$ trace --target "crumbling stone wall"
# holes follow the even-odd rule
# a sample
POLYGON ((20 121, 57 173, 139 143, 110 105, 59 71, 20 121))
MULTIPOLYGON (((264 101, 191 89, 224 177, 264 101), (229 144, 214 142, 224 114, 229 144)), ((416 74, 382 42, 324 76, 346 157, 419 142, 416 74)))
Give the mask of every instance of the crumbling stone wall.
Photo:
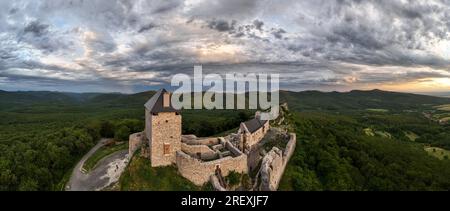
POLYGON ((203 162, 200 160, 192 157, 181 151, 177 151, 176 163, 179 171, 181 175, 197 185, 200 186, 204 184, 210 180, 211 175, 215 174, 216 167, 219 166, 223 175, 223 176, 227 176, 231 171, 235 171, 241 173, 247 173, 247 157, 244 153, 236 157, 229 156, 219 159, 207 162, 203 162))
POLYGON ((243 154, 240 150, 235 147, 231 142, 227 141, 225 143, 225 147, 236 156, 239 156, 243 154))
POLYGON ((216 152, 214 151, 209 147, 205 145, 188 145, 184 143, 182 143, 181 146, 181 150, 187 154, 191 156, 196 157, 200 154, 202 156, 211 157, 216 155, 216 152))
POLYGON ((266 191, 272 190, 276 190, 278 186, 278 178, 282 178, 281 177, 283 173, 282 169, 284 164, 283 161, 283 154, 282 150, 278 149, 277 147, 273 147, 273 149, 267 153, 267 155, 263 158, 261 166, 261 190, 266 191))
POLYGON ((282 151, 275 147, 263 158, 260 171, 260 175, 261 181, 260 190, 265 191, 275 191, 278 189, 279 183, 281 179, 287 164, 294 152, 296 144, 296 134, 291 132, 289 141, 286 146, 286 148, 282 151))
POLYGON ((135 151, 141 147, 144 139, 144 133, 142 132, 138 132, 140 133, 135 133, 130 135, 129 138, 129 149, 128 156, 131 157, 132 157, 135 151))
POLYGON ((215 145, 220 144, 220 142, 219 138, 214 137, 208 138, 198 138, 194 135, 183 135, 182 138, 182 142, 187 144, 188 145, 204 145, 211 146, 215 145))
POLYGON ((297 141, 296 140, 296 134, 294 133, 290 133, 290 138, 283 153, 283 157, 286 163, 289 161, 294 152, 296 145, 297 141))

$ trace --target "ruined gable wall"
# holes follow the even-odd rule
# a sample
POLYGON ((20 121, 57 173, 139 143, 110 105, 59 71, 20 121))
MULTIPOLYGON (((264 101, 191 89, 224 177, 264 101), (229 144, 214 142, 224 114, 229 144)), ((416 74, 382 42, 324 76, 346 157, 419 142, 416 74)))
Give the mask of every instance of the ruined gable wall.
POLYGON ((165 166, 170 165, 176 162, 176 151, 181 151, 181 115, 178 115, 174 112, 161 112, 156 115, 152 115, 151 118, 152 127, 151 134, 151 163, 152 167, 159 166, 165 166), (164 155, 164 147, 165 143, 170 145, 168 154, 164 155))
POLYGON ((260 128, 252 134, 249 135, 249 140, 248 138, 247 144, 250 146, 252 146, 259 143, 264 137, 268 131, 269 129, 269 121, 267 121, 264 126, 260 128))
POLYGON ((186 178, 195 184, 200 186, 206 183, 210 180, 210 176, 215 174, 216 166, 219 165, 221 169, 223 176, 227 176, 231 171, 235 171, 241 173, 247 173, 247 156, 244 154, 239 155, 241 156, 233 157, 229 156, 221 159, 205 162, 203 162, 190 156, 182 151, 177 151, 176 161, 178 170, 182 176, 186 178))
POLYGON ((252 134, 250 136, 251 141, 249 141, 248 145, 252 146, 256 144, 263 138, 265 134, 263 132, 263 128, 261 128, 259 129, 252 134))

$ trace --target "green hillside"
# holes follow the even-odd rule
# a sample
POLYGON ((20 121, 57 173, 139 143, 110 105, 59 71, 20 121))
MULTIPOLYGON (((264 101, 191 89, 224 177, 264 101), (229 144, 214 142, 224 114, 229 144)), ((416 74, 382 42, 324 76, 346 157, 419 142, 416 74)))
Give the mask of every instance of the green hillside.
POLYGON ((369 109, 382 109, 396 111, 426 109, 433 105, 447 104, 450 100, 449 98, 442 98, 430 96, 404 93, 390 92, 378 90, 364 91, 355 90, 350 92, 322 92, 316 91, 294 92, 284 91, 280 92, 280 100, 289 102, 292 109, 299 110, 313 110, 336 111, 345 111, 369 109))
MULTIPOLYGON (((296 190, 320 189, 325 190, 374 190, 449 189, 450 177, 442 177, 449 167, 448 161, 444 159, 440 160, 426 153, 423 146, 443 148, 450 151, 450 125, 440 124, 435 120, 446 117, 446 111, 437 109, 450 103, 450 99, 419 95, 371 90, 373 91, 332 92, 328 93, 315 91, 297 92, 282 91, 280 95, 281 101, 287 101, 296 123, 299 145, 295 158, 290 163, 281 189, 296 190), (374 135, 366 135, 370 129, 374 135), (397 153, 402 156, 392 158, 397 153), (388 167, 389 163, 398 165, 388 167), (413 133, 414 141, 410 140, 413 133)), ((108 137, 126 141, 129 134, 143 129, 144 112, 143 105, 154 93, 153 91, 128 95, 117 93, 104 94, 100 93, 88 93, 84 94, 49 92, 8 92, 0 91, 0 190, 55 190, 63 177, 88 150, 102 137, 108 137)), ((191 133, 201 136, 209 136, 235 128, 240 122, 251 118, 253 111, 223 110, 184 110, 183 115, 183 134, 191 133)))
MULTIPOLYGON (((381 136, 368 136, 363 130, 368 126, 366 121, 362 121, 356 117, 313 112, 295 113, 295 120, 298 143, 295 152, 288 165, 280 185, 280 190, 376 190, 450 190, 450 160, 446 159, 440 160, 428 154, 424 149, 422 144, 412 142, 402 135, 394 134, 392 138, 381 136)), ((381 123, 370 122, 372 126, 382 130, 381 123)), ((446 142, 450 141, 448 132, 446 142)), ((399 123, 393 120, 392 124, 399 123)), ((388 117, 383 122, 389 121, 388 117)))

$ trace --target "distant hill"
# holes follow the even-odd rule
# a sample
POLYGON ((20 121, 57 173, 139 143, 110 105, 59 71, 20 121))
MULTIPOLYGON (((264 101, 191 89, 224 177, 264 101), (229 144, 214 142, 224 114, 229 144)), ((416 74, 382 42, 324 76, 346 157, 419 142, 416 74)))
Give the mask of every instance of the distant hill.
POLYGON ((33 104, 39 104, 46 103, 44 104, 55 103, 65 103, 72 104, 77 102, 77 99, 74 97, 66 94, 55 92, 42 91, 36 92, 10 92, 2 91, 0 94, 0 108, 4 107, 21 106, 33 104))
MULTIPOLYGON (((446 98, 424 95, 383 91, 381 90, 373 90, 367 91, 356 90, 348 92, 334 92, 304 91, 300 92, 284 91, 280 91, 280 101, 289 103, 290 108, 296 110, 314 110, 335 111, 367 109, 377 109, 398 110, 415 109, 429 107, 431 105, 450 104, 450 98, 446 98)), ((109 93, 70 93, 41 91, 31 92, 12 92, 0 91, 0 108, 19 105, 48 104, 90 104, 114 106, 142 106, 156 91, 150 91, 133 94, 109 93)))
POLYGON ((429 96, 443 97, 450 98, 450 92, 426 92, 422 93, 418 93, 416 94, 431 95, 429 96))
POLYGON ((156 91, 146 91, 148 92, 144 92, 133 94, 100 94, 87 101, 86 103, 99 104, 107 104, 111 106, 115 106, 113 105, 120 106, 126 105, 133 106, 143 106, 143 104, 151 98, 155 92, 156 91))
POLYGON ((373 90, 367 91, 356 90, 348 92, 330 92, 308 91, 299 92, 281 91, 280 94, 280 100, 288 102, 290 107, 296 110, 328 110, 335 111, 359 109, 377 109, 400 110, 424 108, 433 105, 447 104, 450 103, 450 99, 424 95, 405 93, 391 92, 379 90, 373 90))

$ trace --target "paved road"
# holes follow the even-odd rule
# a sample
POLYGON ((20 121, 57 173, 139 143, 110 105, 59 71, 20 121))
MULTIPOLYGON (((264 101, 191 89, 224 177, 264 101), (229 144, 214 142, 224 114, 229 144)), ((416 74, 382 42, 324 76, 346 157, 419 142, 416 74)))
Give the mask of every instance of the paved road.
POLYGON ((85 155, 83 157, 76 166, 73 171, 70 179, 66 186, 66 191, 87 191, 100 190, 110 185, 118 180, 121 174, 125 168, 128 162, 128 150, 122 150, 114 153, 100 160, 96 167, 88 173, 83 173, 82 168, 85 161, 101 147, 103 146, 108 139, 103 139, 96 145, 85 155))

